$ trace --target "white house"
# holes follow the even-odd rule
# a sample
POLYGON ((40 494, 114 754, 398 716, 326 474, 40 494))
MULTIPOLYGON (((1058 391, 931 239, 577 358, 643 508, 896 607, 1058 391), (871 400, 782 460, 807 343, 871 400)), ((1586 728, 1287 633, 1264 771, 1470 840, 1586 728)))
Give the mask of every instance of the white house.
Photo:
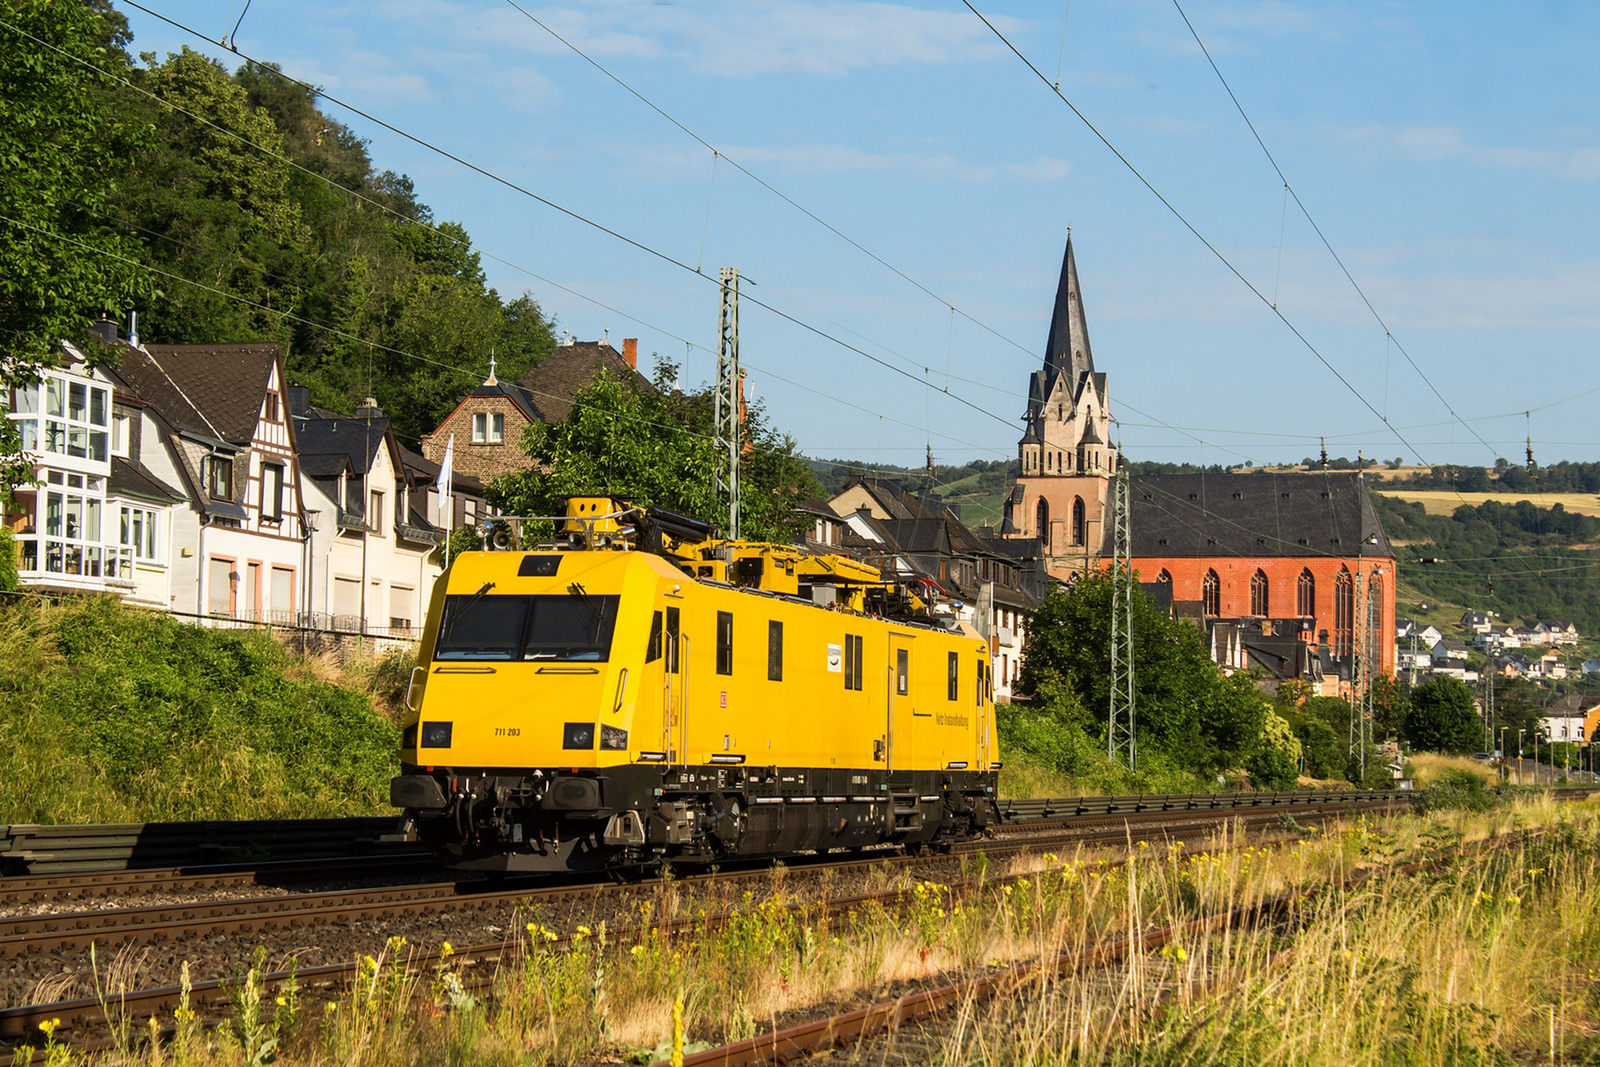
POLYGON ((442 572, 440 516, 432 492, 433 475, 408 465, 389 421, 370 399, 352 418, 312 407, 302 388, 290 391, 297 438, 307 479, 307 506, 314 554, 321 567, 312 584, 309 608, 320 624, 333 629, 409 639, 421 626, 435 581, 442 572))
POLYGON ((120 365, 106 373, 126 395, 129 411, 142 404, 138 425, 139 465, 160 484, 183 494, 186 503, 171 508, 166 557, 167 607, 181 613, 288 623, 296 621, 307 599, 306 584, 314 565, 303 517, 300 473, 284 383, 280 350, 276 344, 122 346, 120 365))

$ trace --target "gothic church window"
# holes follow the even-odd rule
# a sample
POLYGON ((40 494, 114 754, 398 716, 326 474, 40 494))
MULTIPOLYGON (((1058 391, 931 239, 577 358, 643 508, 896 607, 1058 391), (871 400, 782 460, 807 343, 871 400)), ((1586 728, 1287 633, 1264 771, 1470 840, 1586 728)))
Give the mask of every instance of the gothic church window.
POLYGON ((1049 506, 1047 501, 1041 497, 1038 503, 1036 513, 1036 532, 1041 540, 1043 547, 1047 552, 1050 548, 1050 525, 1049 506))
POLYGON ((1220 615, 1220 580, 1215 570, 1208 570, 1203 581, 1203 610, 1206 615, 1216 617, 1220 615))
POLYGON ((1315 617, 1315 578, 1307 567, 1299 577, 1297 585, 1297 615, 1304 617, 1315 617))
POLYGON ((1075 498, 1072 509, 1072 545, 1079 546, 1084 545, 1085 535, 1085 508, 1081 498, 1075 498))
POLYGON ((1252 578, 1251 587, 1251 613, 1256 616, 1265 617, 1270 615, 1269 592, 1269 581, 1263 570, 1258 569, 1252 578))
POLYGON ((1342 567, 1336 581, 1334 613, 1333 651, 1336 656, 1347 657, 1351 655, 1353 647, 1354 590, 1352 576, 1347 568, 1342 567))

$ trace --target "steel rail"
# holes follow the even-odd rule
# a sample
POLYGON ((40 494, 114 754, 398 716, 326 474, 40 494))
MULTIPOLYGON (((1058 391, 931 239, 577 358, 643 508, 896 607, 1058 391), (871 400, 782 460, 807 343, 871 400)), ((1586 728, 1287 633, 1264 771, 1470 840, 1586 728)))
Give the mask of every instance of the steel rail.
MULTIPOLYGON (((168 986, 130 992, 110 999, 104 1006, 96 997, 0 1009, 0 1041, 23 1043, 33 1038, 40 1021, 61 1019, 61 1033, 83 1033, 105 1025, 107 1007, 131 1019, 175 1010, 181 997, 181 987, 168 986)), ((302 995, 330 996, 357 974, 358 965, 352 962, 273 972, 261 976, 262 989, 270 990, 291 979, 299 983, 302 995)), ((894 904, 904 900, 908 889, 897 885, 877 892, 819 900, 793 901, 783 905, 786 912, 816 912, 826 921, 871 904, 894 904)), ((655 930, 665 934, 719 928, 746 913, 732 909, 710 916, 673 919, 619 928, 612 933, 618 940, 637 939, 655 930)), ((469 968, 481 968, 501 962, 508 952, 517 951, 521 942, 500 941, 457 949, 450 957, 455 964, 469 968)), ((232 1004, 225 980, 208 980, 191 984, 190 1008, 202 1014, 227 1012, 232 1004)), ((997 877, 981 877, 944 885, 952 894, 968 894, 1011 884, 1034 873, 1021 873, 997 877)), ((1126 831, 1107 830, 1073 839, 1081 844, 1128 844, 1126 831)), ((1187 839, 1208 833, 1218 820, 1191 822, 1167 839, 1187 839)), ((1277 814, 1257 813, 1239 816, 1240 820, 1269 826, 1277 814)), ((564 949, 574 941, 574 934, 561 934, 547 944, 552 949, 564 949)), ((1005 847, 999 854, 1032 850, 1035 843, 1029 839, 1005 847)), ((877 865, 880 861, 854 860, 842 866, 877 865)), ((1320 819, 1341 813, 1324 809, 1313 816, 1320 819)), ((900 864, 912 864, 920 857, 896 857, 900 864)), ((594 888, 585 886, 562 891, 578 893, 594 888)), ((740 878, 767 872, 745 872, 740 878)))
MULTIPOLYGON (((185 938, 235 933, 257 934, 298 929, 317 924, 434 915, 526 902, 552 903, 578 896, 600 896, 658 885, 663 879, 650 879, 628 887, 591 883, 494 888, 482 882, 439 882, 405 886, 286 894, 0 918, 0 958, 136 943, 165 943, 185 938)), ((1080 819, 1047 819, 1005 827, 1008 836, 960 843, 951 853, 999 856, 1054 847, 1119 842, 1142 832, 1136 823, 1160 830, 1167 838, 1183 832, 1204 833, 1219 823, 1241 818, 1253 823, 1298 811, 1308 818, 1394 803, 1395 793, 1335 809, 1327 805, 1259 811, 1159 812, 1080 819)), ((831 853, 797 858, 796 869, 848 869, 877 866, 913 866, 939 857, 938 853, 841 859, 831 853)), ((674 879, 680 883, 731 882, 768 878, 771 869, 765 864, 750 870, 705 872, 674 879)))

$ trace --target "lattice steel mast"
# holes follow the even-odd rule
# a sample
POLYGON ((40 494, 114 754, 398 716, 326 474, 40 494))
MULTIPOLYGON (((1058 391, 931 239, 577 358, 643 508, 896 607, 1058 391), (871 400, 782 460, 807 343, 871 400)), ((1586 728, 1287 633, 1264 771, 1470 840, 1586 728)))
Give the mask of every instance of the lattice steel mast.
POLYGON ((739 475, 741 440, 740 398, 741 390, 741 373, 739 363, 739 276, 737 268, 724 266, 721 270, 721 291, 717 375, 714 396, 714 434, 719 456, 715 479, 715 489, 719 497, 725 497, 727 504, 727 537, 737 539, 740 535, 739 508, 739 475))
POLYGON ((1113 483, 1112 526, 1113 554, 1111 576, 1112 587, 1109 715, 1108 722, 1108 755, 1114 761, 1122 759, 1131 771, 1136 763, 1135 671, 1132 632, 1133 589, 1134 581, 1131 565, 1131 532, 1129 479, 1122 462, 1120 444, 1117 449, 1118 469, 1113 483))

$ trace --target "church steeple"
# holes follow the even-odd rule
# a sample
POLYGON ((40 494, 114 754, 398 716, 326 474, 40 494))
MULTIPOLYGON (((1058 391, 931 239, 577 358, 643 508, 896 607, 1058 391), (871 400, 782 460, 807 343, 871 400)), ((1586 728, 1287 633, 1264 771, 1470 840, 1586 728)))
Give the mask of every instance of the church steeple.
POLYGON ((1053 385, 1059 375, 1066 375, 1069 389, 1075 391, 1082 374, 1094 370, 1069 226, 1067 240, 1047 342, 1045 365, 1047 388, 1053 385))

